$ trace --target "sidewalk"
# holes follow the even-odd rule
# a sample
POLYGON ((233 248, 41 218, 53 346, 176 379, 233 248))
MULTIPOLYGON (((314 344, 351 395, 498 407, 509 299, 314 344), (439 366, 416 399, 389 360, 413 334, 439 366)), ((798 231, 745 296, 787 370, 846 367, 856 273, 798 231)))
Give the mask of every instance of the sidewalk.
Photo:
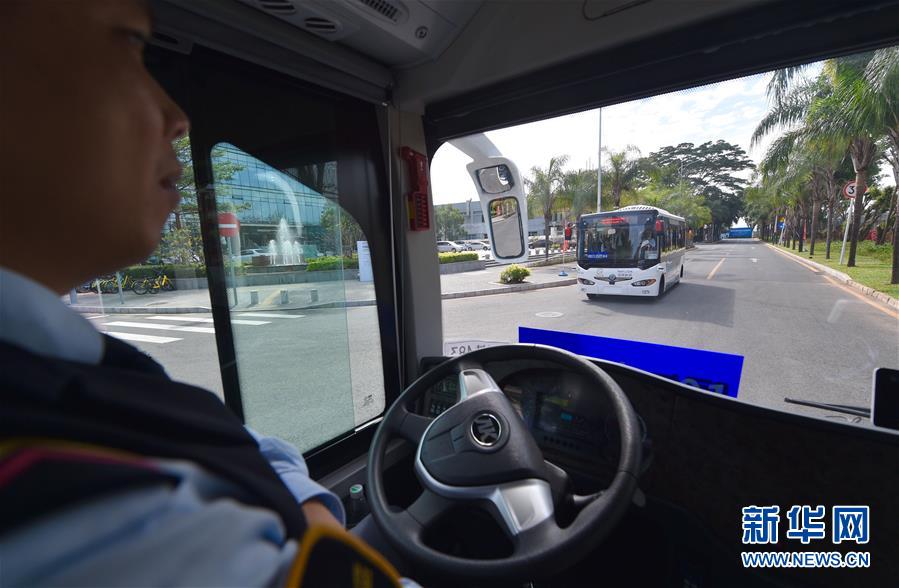
MULTIPOLYGON (((234 305, 234 288, 228 288, 229 303, 234 311, 278 311, 375 305, 374 285, 353 279, 268 286, 236 287, 237 304, 234 305), (252 292, 256 293, 257 303, 252 303, 252 292)), ((100 295, 93 293, 76 294, 76 304, 71 305, 69 294, 62 297, 63 302, 82 313, 164 314, 199 313, 212 312, 208 289, 195 289, 139 295, 126 291, 121 296, 117 293, 100 295)), ((505 267, 493 267, 477 271, 440 275, 442 299, 489 295, 571 285, 576 283, 576 270, 573 261, 564 265, 530 268, 531 275, 524 284, 506 285, 499 283, 499 274, 505 267), (559 276, 563 268, 570 275, 559 276)))

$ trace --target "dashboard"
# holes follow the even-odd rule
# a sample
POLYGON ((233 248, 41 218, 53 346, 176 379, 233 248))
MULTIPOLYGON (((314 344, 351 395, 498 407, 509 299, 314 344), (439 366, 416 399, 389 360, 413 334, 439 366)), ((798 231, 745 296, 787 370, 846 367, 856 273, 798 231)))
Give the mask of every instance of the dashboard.
MULTIPOLYGON (((498 380, 499 385, 522 419, 543 453, 544 458, 566 471, 576 493, 592 493, 605 488, 615 474, 619 452, 618 429, 611 406, 602 393, 592 389, 588 379, 578 374, 566 370, 549 368, 535 368, 514 372, 498 380)), ((458 402, 459 388, 457 376, 450 376, 437 384, 423 396, 419 413, 434 418, 458 402)))

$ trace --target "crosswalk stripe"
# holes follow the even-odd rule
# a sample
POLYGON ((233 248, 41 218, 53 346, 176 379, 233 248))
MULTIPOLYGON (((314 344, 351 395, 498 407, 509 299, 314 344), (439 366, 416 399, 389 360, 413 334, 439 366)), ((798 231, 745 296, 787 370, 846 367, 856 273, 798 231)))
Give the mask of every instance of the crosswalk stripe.
POLYGON ((137 328, 163 330, 169 330, 189 332, 204 333, 215 334, 215 328, 182 326, 163 324, 140 323, 121 321, 115 321, 108 323, 104 323, 104 326, 137 328))
POLYGON ((122 340, 163 344, 182 340, 181 338, 153 336, 140 334, 126 333, 107 331, 106 334, 122 340))
MULTIPOLYGON (((176 316, 152 316, 147 318, 151 320, 179 321, 182 322, 192 322, 213 323, 215 319, 209 318, 176 316)), ((232 319, 231 324, 237 324, 255 326, 270 324, 270 321, 262 321, 246 320, 232 319)))
POLYGON ((301 314, 285 314, 263 313, 245 313, 236 315, 234 316, 247 317, 276 318, 292 319, 301 318, 305 316, 301 314))

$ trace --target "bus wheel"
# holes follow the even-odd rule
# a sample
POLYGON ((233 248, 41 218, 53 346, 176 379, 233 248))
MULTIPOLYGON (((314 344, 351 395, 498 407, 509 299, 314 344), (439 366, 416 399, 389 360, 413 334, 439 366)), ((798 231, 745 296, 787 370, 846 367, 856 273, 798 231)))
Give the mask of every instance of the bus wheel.
POLYGON ((600 295, 598 294, 590 294, 588 293, 587 295, 588 299, 593 300, 598 300, 600 299, 600 295))
POLYGON ((665 288, 665 283, 664 276, 662 276, 659 282, 659 287, 657 297, 660 298, 664 294, 665 288))

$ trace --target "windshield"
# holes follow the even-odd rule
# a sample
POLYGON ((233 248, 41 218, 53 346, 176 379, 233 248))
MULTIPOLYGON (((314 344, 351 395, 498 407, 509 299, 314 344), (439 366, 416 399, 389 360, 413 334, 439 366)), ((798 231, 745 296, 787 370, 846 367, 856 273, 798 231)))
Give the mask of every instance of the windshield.
MULTIPOLYGON (((871 404, 871 378, 876 367, 899 368, 899 285, 892 271, 897 229, 897 148, 887 131, 896 119, 884 119, 858 137, 864 153, 847 137, 822 131, 840 123, 828 118, 860 106, 840 102, 857 89, 875 104, 880 95, 862 84, 878 52, 834 58, 785 71, 773 71, 484 133, 517 177, 511 178, 527 208, 521 227, 527 249, 517 265, 498 264, 490 250, 440 254, 444 353, 451 356, 498 343, 541 343, 632 366, 713 393, 774 409, 835 419, 849 418, 822 405, 850 406, 854 416, 871 404)), ((491 211, 465 166, 480 165, 477 153, 467 154, 464 140, 455 139, 436 151, 431 168, 437 238, 457 240, 490 238, 491 211)))
POLYGON ((579 224, 578 241, 578 263, 583 267, 635 266, 640 262, 659 259, 658 248, 655 236, 655 212, 643 213, 612 213, 582 217, 579 224))

